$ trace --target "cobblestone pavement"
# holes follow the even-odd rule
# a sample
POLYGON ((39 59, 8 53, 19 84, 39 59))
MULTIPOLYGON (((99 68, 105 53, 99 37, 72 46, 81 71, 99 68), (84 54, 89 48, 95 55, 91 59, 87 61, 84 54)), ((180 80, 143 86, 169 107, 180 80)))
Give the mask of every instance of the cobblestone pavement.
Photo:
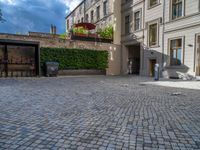
POLYGON ((120 150, 133 149, 141 150, 160 149, 172 149, 176 150, 193 149, 200 149, 200 90, 179 89, 141 84, 139 83, 149 80, 148 78, 136 77, 114 77, 93 76, 89 77, 72 77, 50 78, 0 79, 0 149, 14 149, 25 150, 38 149, 52 149, 97 150, 112 150, 116 149, 120 150))

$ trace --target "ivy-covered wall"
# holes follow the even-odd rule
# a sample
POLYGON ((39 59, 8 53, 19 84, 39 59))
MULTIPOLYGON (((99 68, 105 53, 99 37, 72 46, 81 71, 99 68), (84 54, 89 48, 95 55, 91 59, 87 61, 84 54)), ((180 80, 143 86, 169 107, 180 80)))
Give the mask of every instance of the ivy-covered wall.
POLYGON ((46 61, 55 61, 59 63, 59 68, 60 70, 73 69, 92 69, 105 70, 108 66, 108 53, 107 51, 103 51, 84 49, 74 49, 56 48, 40 48, 40 55, 41 65, 42 69, 44 69, 44 65, 46 61))

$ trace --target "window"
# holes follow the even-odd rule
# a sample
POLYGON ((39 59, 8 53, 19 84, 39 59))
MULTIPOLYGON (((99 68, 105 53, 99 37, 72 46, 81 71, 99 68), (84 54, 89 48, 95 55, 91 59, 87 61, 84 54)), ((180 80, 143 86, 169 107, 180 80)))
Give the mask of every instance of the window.
POLYGON ((84 22, 84 18, 82 16, 81 20, 82 24, 84 22))
POLYGON ((94 11, 92 9, 91 14, 91 23, 95 22, 94 21, 94 11))
POLYGON ((172 19, 176 19, 183 16, 183 1, 181 0, 172 0, 172 19))
POLYGON ((129 34, 130 32, 130 16, 129 15, 125 17, 125 34, 129 34))
POLYGON ((100 7, 99 5, 96 9, 97 13, 97 20, 101 19, 100 18, 100 7))
POLYGON ((85 22, 88 22, 89 17, 87 13, 86 15, 85 22))
POLYGON ((170 64, 173 66, 181 65, 182 51, 182 39, 174 39, 176 40, 171 40, 170 43, 170 64))
POLYGON ((149 25, 149 46, 156 46, 158 43, 158 24, 156 23, 149 25))
POLYGON ((79 10, 79 14, 82 14, 82 6, 80 6, 79 10))
POLYGON ((149 8, 150 8, 158 4, 158 0, 149 0, 149 8))
POLYGON ((140 27, 141 23, 141 11, 137 11, 136 13, 135 11, 134 18, 134 29, 135 31, 140 30, 141 25, 140 27))
POLYGON ((107 14, 107 2, 108 4, 107 0, 105 2, 104 0, 103 6, 104 16, 108 15, 107 14))
POLYGON ((69 30, 69 18, 67 21, 67 30, 69 30))

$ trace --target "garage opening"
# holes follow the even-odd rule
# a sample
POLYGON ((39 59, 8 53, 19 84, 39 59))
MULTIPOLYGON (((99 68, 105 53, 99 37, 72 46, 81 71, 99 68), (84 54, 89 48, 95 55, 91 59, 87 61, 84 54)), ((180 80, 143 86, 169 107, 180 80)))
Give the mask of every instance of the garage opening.
POLYGON ((39 42, 16 41, 12 40, 1 40, 0 38, 0 77, 27 77, 38 76, 39 74, 39 42))
POLYGON ((140 45, 138 44, 139 45, 134 45, 128 46, 128 56, 129 62, 128 66, 129 70, 129 74, 134 74, 139 75, 140 71, 140 45))

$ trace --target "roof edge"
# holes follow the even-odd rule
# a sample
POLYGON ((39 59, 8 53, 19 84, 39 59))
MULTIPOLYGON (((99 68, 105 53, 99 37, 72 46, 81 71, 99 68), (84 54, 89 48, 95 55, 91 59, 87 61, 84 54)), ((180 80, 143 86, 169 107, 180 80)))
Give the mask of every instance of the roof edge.
POLYGON ((77 8, 85 2, 85 0, 83 0, 80 4, 73 9, 65 18, 66 20, 77 8))

